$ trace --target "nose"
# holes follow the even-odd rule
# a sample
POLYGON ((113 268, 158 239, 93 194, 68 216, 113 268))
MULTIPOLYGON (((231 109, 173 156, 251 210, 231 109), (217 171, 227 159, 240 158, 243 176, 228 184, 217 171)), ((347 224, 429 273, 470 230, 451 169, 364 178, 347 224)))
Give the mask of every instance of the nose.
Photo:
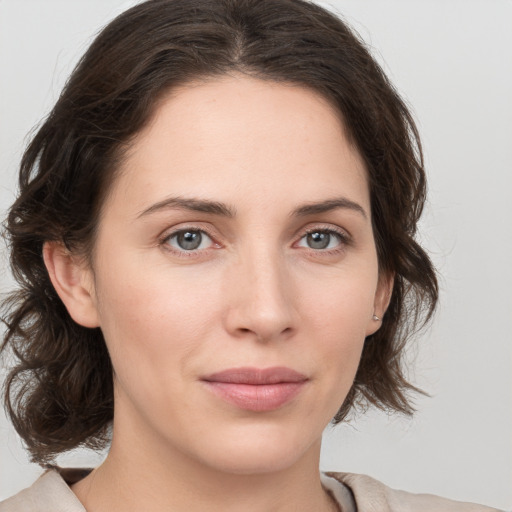
POLYGON ((290 274, 283 259, 277 255, 260 248, 259 250, 240 256, 240 260, 230 268, 227 294, 228 304, 225 320, 227 331, 233 336, 240 338, 251 338, 261 342, 268 342, 280 339, 286 339, 293 335, 296 329, 299 316, 296 307, 296 296, 290 274))

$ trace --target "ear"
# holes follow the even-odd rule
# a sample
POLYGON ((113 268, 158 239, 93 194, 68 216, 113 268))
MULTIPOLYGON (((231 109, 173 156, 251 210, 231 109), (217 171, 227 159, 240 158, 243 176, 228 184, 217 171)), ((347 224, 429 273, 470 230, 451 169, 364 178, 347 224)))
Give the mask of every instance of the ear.
POLYGON ((85 264, 84 259, 72 254, 61 242, 46 242, 43 247, 43 258, 52 283, 57 293, 74 321, 85 327, 92 328, 99 326, 99 322, 92 270, 85 264))
POLYGON ((382 323, 382 320, 389 305, 393 291, 394 281, 394 274, 380 274, 375 295, 372 318, 368 325, 366 336, 373 334, 379 329, 382 323))

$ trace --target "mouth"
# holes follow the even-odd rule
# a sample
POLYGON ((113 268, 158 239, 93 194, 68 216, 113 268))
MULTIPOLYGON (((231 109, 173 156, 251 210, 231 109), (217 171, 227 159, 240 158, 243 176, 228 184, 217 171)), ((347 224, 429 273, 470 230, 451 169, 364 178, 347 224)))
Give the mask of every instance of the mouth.
POLYGON ((208 376, 202 379, 208 389, 217 396, 238 408, 245 410, 257 412, 264 412, 278 409, 290 402, 297 396, 309 380, 305 375, 286 367, 275 367, 263 369, 244 367, 228 369, 208 376))

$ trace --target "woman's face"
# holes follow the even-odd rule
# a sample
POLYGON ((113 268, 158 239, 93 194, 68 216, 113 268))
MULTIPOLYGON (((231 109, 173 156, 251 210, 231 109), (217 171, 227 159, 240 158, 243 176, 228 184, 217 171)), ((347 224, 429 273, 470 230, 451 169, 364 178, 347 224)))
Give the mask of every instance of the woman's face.
POLYGON ((197 83, 171 92, 160 105, 151 123, 137 136, 104 207, 95 246, 90 291, 95 317, 89 320, 102 328, 115 370, 115 411, 113 448, 162 452, 172 460, 185 460, 229 472, 244 473, 279 470, 318 454, 321 434, 346 397, 356 373, 365 337, 380 326, 371 316, 384 312, 387 289, 379 284, 377 256, 372 232, 369 193, 364 165, 355 148, 347 140, 339 118, 325 100, 305 88, 238 76, 197 83))

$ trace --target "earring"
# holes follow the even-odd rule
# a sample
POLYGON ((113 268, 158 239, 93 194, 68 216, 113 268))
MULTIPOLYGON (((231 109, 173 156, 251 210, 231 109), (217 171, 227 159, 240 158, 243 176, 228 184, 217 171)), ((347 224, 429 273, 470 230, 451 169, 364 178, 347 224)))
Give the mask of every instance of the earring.
POLYGON ((374 313, 373 318, 373 320, 375 321, 379 321, 382 319, 380 318, 376 315, 374 313))

